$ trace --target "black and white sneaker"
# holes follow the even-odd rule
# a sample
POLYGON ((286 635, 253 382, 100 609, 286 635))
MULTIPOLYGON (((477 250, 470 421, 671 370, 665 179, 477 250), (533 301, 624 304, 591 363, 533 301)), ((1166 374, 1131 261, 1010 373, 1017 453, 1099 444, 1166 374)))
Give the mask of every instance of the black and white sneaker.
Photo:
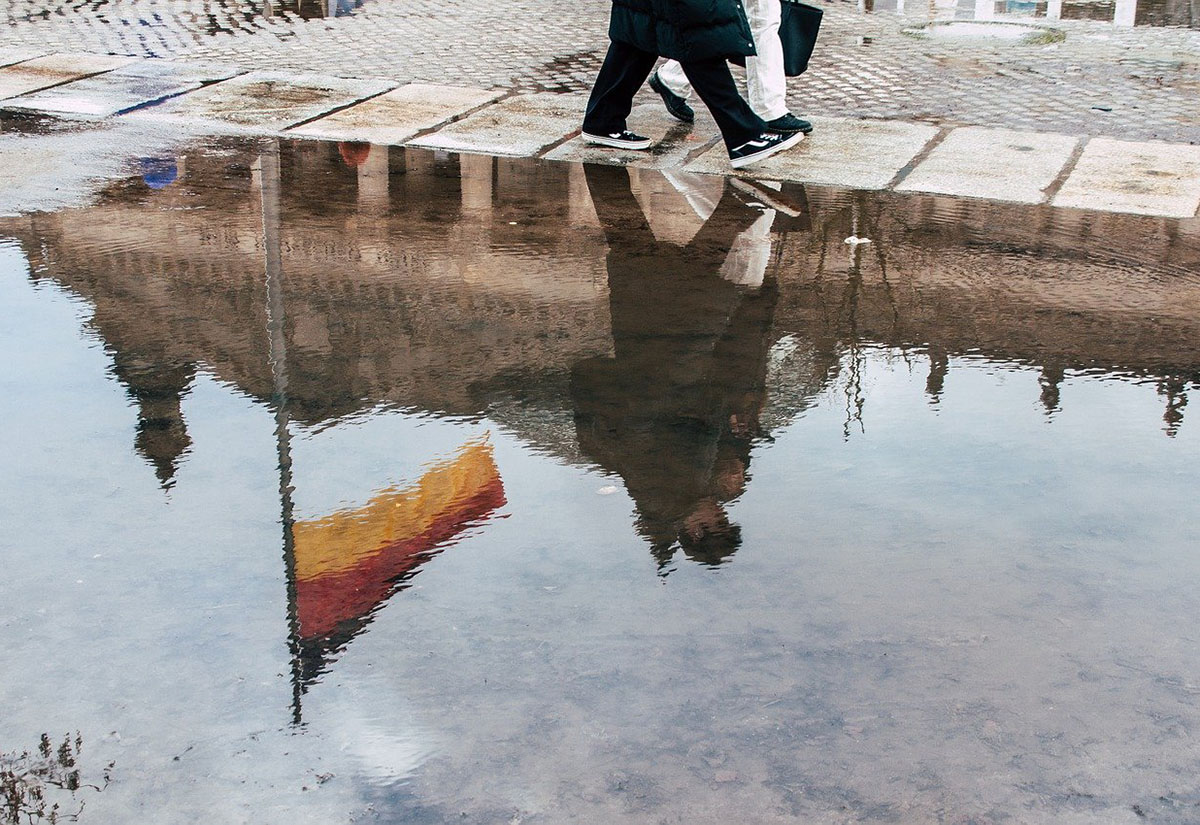
POLYGON ((794 115, 789 112, 778 118, 766 122, 768 130, 788 134, 796 132, 800 132, 807 135, 813 131, 813 126, 811 122, 800 118, 794 115))
POLYGON ((660 95, 669 114, 678 120, 685 123, 693 123, 695 115, 694 111, 683 97, 670 90, 655 71, 649 78, 648 83, 651 89, 660 95))
POLYGON ((637 150, 644 150, 650 148, 652 144, 652 139, 625 130, 624 131, 602 135, 592 134, 585 131, 581 133, 586 142, 596 145, 618 148, 637 150))
POLYGON ((736 169, 761 161, 800 142, 804 137, 803 133, 785 134, 768 131, 763 133, 757 138, 748 141, 730 150, 729 154, 731 166, 736 169))

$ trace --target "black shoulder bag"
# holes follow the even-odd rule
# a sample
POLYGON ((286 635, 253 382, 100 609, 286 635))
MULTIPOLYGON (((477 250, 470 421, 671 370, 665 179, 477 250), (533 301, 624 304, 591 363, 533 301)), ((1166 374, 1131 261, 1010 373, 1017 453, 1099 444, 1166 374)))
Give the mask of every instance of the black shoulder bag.
MULTIPOLYGON (((823 9, 795 0, 780 0, 782 8, 781 22, 779 32, 784 55, 784 74, 789 77, 797 76, 805 72, 814 49, 823 16, 823 9)), ((745 66, 745 58, 740 56, 729 59, 734 63, 745 66)))

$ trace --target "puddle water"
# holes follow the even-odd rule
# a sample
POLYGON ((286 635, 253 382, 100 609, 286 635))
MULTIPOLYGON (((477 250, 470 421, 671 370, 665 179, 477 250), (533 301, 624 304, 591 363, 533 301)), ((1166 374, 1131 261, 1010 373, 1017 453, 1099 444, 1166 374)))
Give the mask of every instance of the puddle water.
POLYGON ((909 30, 912 35, 936 38, 958 38, 981 39, 996 41, 1020 42, 1027 45, 1052 42, 1061 39, 1061 35, 1056 37, 1052 31, 1040 26, 996 21, 981 22, 957 20, 953 21, 935 21, 921 29, 909 30))
POLYGON ((906 0, 857 0, 858 8, 865 12, 884 12, 913 15, 935 20, 971 20, 982 21, 1036 18, 1049 21, 1060 20, 1089 20, 1113 23, 1120 26, 1144 26, 1200 28, 1200 7, 1195 0, 929 0, 925 3, 913 3, 906 0))
POLYGON ((262 4, 262 15, 268 18, 284 14, 290 14, 306 20, 346 16, 352 14, 364 5, 367 0, 267 0, 262 4))
POLYGON ((81 822, 158 822, 1193 822, 1200 816, 1197 597, 1200 432, 1186 409, 1200 382, 1200 229, 1198 223, 797 186, 748 192, 711 177, 327 143, 229 141, 143 159, 87 206, 0 219, 0 442, 3 446, 0 624, 9 665, 0 678, 0 754, 79 730, 84 781, 111 768, 111 783, 80 791, 81 822))

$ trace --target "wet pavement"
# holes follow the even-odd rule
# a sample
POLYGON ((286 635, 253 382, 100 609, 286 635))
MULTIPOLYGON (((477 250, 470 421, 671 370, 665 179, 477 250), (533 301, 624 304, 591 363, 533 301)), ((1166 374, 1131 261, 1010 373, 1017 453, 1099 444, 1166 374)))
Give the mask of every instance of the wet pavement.
POLYGON ((1197 432, 1187 406, 1200 385, 1200 228, 1194 220, 897 192, 354 143, 243 137, 192 139, 122 118, 85 133, 34 117, 6 122, 1 145, 91 149, 73 179, 58 169, 58 186, 9 188, 0 230, 0 438, 7 468, 0 497, 0 628, 9 664, 0 679, 0 755, 78 730, 84 822, 1191 823, 1200 818, 1197 601, 1197 432))
POLYGON ((928 3, 915 5, 903 0, 858 0, 857 7, 864 12, 926 17, 937 20, 1012 21, 1025 19, 1050 21, 1077 20, 1114 23, 1119 26, 1181 27, 1200 28, 1200 9, 1190 0, 1033 0, 934 0, 928 3))
MULTIPOLYGON (((263 71, 239 73, 227 66, 123 58, 83 56, 74 70, 75 55, 51 55, 0 66, 0 96, 7 84, 12 95, 0 101, 1 116, 16 129, 35 121, 79 144, 93 133, 163 132, 305 136, 470 153, 617 165, 724 176, 731 169, 712 117, 702 114, 695 124, 682 125, 667 115, 659 102, 636 105, 628 118, 629 127, 651 137, 651 151, 623 151, 591 146, 578 133, 586 96, 548 92, 520 94, 417 82, 397 87, 391 81, 263 71)), ((939 128, 925 123, 812 116, 816 130, 797 146, 737 173, 744 177, 868 190, 891 189, 1189 219, 1200 211, 1200 146, 977 127, 939 128)), ((27 188, 28 165, 46 167, 43 148, 36 142, 15 140, 0 150, 29 160, 0 170, 0 214, 4 213, 3 190, 27 188)))
MULTIPOLYGON (((1200 38, 1194 2, 1167 0, 1109 3, 930 2, 885 5, 877 4, 827 3, 818 48, 807 74, 789 83, 789 103, 797 113, 829 117, 914 122, 949 127, 961 125, 1200 144, 1200 38), (1033 27, 1033 37, 1013 40, 978 35, 1002 30, 1001 22, 1033 27)), ((416 83, 518 93, 585 94, 595 76, 607 42, 608 0, 580 0, 566 16, 554 0, 517 0, 503 4, 459 0, 367 0, 350 14, 329 14, 329 2, 262 3, 258 0, 113 0, 103 3, 62 3, 55 0, 28 0, 0 1, 0 50, 113 54, 235 66, 240 70, 312 74, 350 79, 383 78, 395 86, 416 83)))

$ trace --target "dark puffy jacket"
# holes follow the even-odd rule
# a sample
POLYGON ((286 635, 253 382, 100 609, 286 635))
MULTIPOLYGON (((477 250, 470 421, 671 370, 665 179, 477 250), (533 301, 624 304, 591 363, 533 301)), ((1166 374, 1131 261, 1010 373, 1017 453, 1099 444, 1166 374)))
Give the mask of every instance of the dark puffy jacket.
POLYGON ((637 47, 642 50, 682 61, 756 55, 752 35, 740 0, 614 0, 609 31, 610 39, 637 47))

